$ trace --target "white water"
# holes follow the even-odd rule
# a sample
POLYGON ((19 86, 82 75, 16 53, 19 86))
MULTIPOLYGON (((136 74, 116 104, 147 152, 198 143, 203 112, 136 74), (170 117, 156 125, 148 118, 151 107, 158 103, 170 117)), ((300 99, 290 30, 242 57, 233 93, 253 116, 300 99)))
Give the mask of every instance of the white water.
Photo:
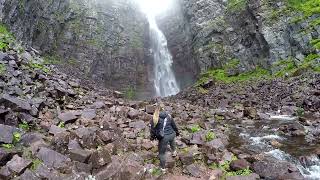
POLYGON ((156 91, 156 96, 159 96, 164 97, 173 95, 177 94, 180 90, 177 83, 175 76, 172 70, 172 57, 169 51, 167 46, 167 42, 166 38, 159 28, 156 22, 155 17, 153 14, 147 14, 148 19, 150 28, 150 32, 151 44, 154 60, 154 71, 155 75, 154 80, 154 87, 156 91))

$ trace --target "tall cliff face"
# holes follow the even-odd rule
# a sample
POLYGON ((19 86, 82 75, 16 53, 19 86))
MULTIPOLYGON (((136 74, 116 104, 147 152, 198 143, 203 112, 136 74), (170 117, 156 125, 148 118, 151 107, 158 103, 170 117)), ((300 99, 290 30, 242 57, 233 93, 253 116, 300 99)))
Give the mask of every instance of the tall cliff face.
MULTIPOLYGON (((175 38, 168 38, 170 43, 175 44, 176 40, 182 43, 181 47, 186 47, 190 46, 193 58, 199 66, 201 73, 210 68, 217 68, 221 67, 227 63, 235 60, 240 62, 238 71, 248 71, 258 67, 270 68, 271 64, 279 60, 287 59, 291 57, 298 61, 303 59, 308 55, 312 53, 318 53, 309 42, 320 37, 320 29, 319 25, 309 29, 307 21, 298 22, 294 22, 296 12, 290 12, 287 5, 287 0, 278 0, 274 1, 262 0, 230 0, 226 1, 220 0, 177 0, 180 5, 184 22, 182 27, 190 29, 189 34, 181 33, 181 22, 173 16, 170 16, 165 23, 164 27, 174 24, 179 24, 166 30, 169 34, 176 31, 179 35, 175 38), (180 35, 189 36, 190 41, 180 41, 180 35)), ((314 19, 319 18, 318 14, 309 18, 314 19)), ((182 51, 188 52, 189 48, 185 48, 182 51)))
POLYGON ((18 39, 40 50, 45 54, 49 54, 52 60, 66 59, 62 62, 57 64, 67 72, 82 77, 92 78, 93 80, 110 88, 123 89, 130 87, 138 90, 142 93, 148 93, 149 97, 152 92, 152 59, 150 59, 148 40, 149 33, 147 21, 142 13, 138 11, 135 5, 129 0, 53 0, 49 1, 45 0, 4 0, 1 5, 1 18, 4 23, 8 25, 18 39))

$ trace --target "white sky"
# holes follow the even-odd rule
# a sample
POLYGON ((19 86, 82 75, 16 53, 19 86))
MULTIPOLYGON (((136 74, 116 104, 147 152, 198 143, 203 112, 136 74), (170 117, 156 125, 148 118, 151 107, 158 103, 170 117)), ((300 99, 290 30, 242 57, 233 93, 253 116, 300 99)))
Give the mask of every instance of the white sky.
POLYGON ((153 15, 155 16, 166 10, 171 6, 172 6, 172 0, 136 0, 140 6, 143 12, 149 15, 153 15))

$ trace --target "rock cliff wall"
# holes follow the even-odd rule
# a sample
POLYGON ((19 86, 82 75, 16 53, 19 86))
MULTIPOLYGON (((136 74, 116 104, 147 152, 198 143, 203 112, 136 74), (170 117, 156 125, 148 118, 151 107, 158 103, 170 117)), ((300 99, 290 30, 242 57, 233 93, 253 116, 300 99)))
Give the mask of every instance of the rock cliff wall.
MULTIPOLYGON (((312 39, 318 39, 320 32, 319 24, 310 28, 310 20, 319 18, 319 14, 315 14, 305 21, 295 21, 296 12, 289 8, 287 1, 283 0, 272 1, 264 0, 230 0, 226 1, 218 0, 176 0, 180 4, 183 23, 176 14, 167 17, 163 27, 171 26, 171 29, 164 28, 167 34, 174 32, 178 32, 175 37, 169 38, 169 44, 174 44, 178 41, 181 47, 190 47, 192 57, 197 63, 202 73, 210 68, 218 68, 231 61, 239 61, 239 72, 251 70, 258 67, 270 68, 272 63, 281 60, 292 58, 298 61, 302 61, 307 55, 318 53, 310 43, 312 39), (190 40, 184 41, 179 41, 181 36, 189 36, 190 40), (183 33, 185 29, 189 29, 189 33, 183 33), (169 24, 176 24, 174 27, 169 24)), ((188 52, 189 48, 184 48, 181 52, 188 52)))
POLYGON ((42 54, 48 54, 48 59, 56 63, 67 72, 76 76, 92 78, 96 82, 105 85, 106 87, 124 90, 129 87, 151 96, 153 90, 152 85, 152 58, 150 60, 148 40, 149 33, 147 21, 142 13, 138 11, 135 5, 129 0, 109 0, 105 1, 87 0, 57 0, 52 1, 42 0, 7 0, 0 3, 1 11, 1 18, 4 23, 8 25, 18 39, 42 51, 42 54))

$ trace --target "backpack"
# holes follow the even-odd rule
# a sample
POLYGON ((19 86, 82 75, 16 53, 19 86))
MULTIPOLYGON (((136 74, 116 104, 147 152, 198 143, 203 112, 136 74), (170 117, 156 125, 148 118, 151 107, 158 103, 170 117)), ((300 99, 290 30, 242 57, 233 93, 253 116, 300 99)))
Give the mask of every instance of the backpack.
POLYGON ((161 123, 159 123, 157 124, 154 129, 155 129, 155 135, 158 140, 161 140, 164 136, 164 130, 167 124, 168 120, 168 118, 165 118, 163 124, 163 125, 161 128, 159 124, 161 123))

